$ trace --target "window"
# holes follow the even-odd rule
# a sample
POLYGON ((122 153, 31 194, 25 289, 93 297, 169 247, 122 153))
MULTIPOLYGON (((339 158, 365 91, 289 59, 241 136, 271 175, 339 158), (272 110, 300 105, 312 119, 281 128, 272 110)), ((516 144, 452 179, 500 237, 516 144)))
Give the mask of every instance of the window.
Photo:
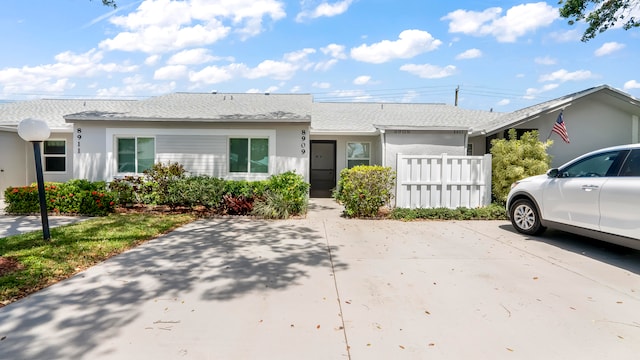
POLYGON ((231 138, 229 141, 229 172, 254 173, 268 173, 269 153, 269 138, 231 138))
POLYGON ((632 150, 631 154, 629 155, 623 168, 621 172, 621 176, 640 176, 640 149, 632 150))
POLYGON ((66 172, 66 140, 45 140, 43 145, 44 165, 44 172, 66 172))
POLYGON ((468 156, 473 156, 473 145, 472 143, 468 143, 467 145, 467 149, 466 154, 468 156))
POLYGON ((155 139, 146 137, 125 137, 117 139, 117 171, 120 173, 142 173, 143 171, 152 167, 155 161, 155 139))
POLYGON ((347 145, 347 167, 351 168, 358 165, 370 165, 370 153, 371 143, 349 142, 347 145))
POLYGON ((620 160, 623 156, 620 156, 620 151, 615 151, 613 152, 608 152, 595 155, 570 165, 560 170, 561 177, 596 177, 611 176, 615 174, 611 173, 617 168, 619 168, 619 164, 620 160))

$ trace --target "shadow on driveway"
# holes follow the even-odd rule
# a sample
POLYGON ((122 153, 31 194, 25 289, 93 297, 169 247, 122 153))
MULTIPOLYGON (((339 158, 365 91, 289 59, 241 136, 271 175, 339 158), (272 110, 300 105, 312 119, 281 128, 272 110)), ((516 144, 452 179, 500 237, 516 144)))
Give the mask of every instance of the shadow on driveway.
MULTIPOLYGON (((582 236, 553 229, 547 229, 544 233, 538 236, 529 236, 521 234, 525 240, 534 241, 547 244, 568 251, 605 263, 627 270, 636 274, 640 275, 640 251, 633 249, 582 236)), ((512 225, 500 225, 501 229, 515 233, 517 232, 512 225)))
MULTIPOLYGON (((232 218, 196 221, 173 232, 113 258, 60 284, 42 291, 0 310, 0 352, 3 358, 28 358, 33 359, 80 358, 102 344, 102 355, 113 353, 118 349, 108 348, 109 338, 126 335, 119 332, 127 325, 138 322, 141 332, 160 326, 154 321, 163 319, 167 312, 159 307, 169 305, 177 308, 181 302, 190 306, 191 312, 180 312, 173 324, 184 324, 194 317, 211 317, 211 321, 227 321, 210 305, 248 296, 266 297, 285 290, 298 287, 304 292, 315 285, 308 282, 312 272, 326 272, 328 285, 332 266, 327 245, 321 232, 294 221, 268 221, 232 218), (67 345, 42 340, 53 336, 64 341, 67 345)), ((338 263, 333 252, 333 267, 345 269, 346 265, 338 263)), ((233 309, 240 313, 244 309, 233 309)))

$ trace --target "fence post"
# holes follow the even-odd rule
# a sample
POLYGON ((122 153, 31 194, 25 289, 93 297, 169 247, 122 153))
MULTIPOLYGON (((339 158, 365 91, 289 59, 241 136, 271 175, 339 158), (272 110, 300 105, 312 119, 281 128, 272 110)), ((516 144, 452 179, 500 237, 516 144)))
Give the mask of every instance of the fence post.
POLYGON ((487 206, 491 204, 492 196, 492 156, 490 153, 484 155, 483 160, 483 175, 485 186, 484 197, 483 195, 482 204, 483 206, 487 206))
POLYGON ((447 201, 448 179, 448 172, 449 166, 448 161, 448 157, 447 153, 441 153, 441 192, 440 207, 450 207, 447 201))

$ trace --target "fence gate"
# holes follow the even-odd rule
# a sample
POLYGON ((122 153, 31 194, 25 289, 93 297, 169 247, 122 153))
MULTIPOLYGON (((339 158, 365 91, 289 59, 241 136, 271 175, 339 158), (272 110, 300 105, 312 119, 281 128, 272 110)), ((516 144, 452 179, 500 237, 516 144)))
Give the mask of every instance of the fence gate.
POLYGON ((491 155, 477 156, 451 156, 444 154, 437 156, 411 155, 397 154, 396 207, 403 208, 452 208, 463 207, 472 208, 489 205, 491 201, 491 155))

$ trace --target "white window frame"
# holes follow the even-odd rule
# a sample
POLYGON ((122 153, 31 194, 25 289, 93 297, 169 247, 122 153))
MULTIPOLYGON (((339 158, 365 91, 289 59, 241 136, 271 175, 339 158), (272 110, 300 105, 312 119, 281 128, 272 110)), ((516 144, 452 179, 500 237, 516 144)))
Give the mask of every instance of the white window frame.
POLYGON ((137 172, 138 168, 138 138, 149 139, 153 139, 154 165, 157 161, 157 153, 156 148, 157 144, 156 137, 151 135, 125 135, 123 134, 114 136, 114 158, 115 172, 118 176, 135 175, 139 175, 143 172, 137 172), (119 172, 118 169, 118 139, 134 139, 135 148, 134 152, 135 156, 134 163, 135 172, 119 172))
POLYGON ((41 149, 41 153, 43 161, 43 169, 44 173, 49 174, 67 174, 67 153, 68 155, 67 146, 67 139, 61 138, 51 138, 43 141, 41 149), (65 170, 63 171, 54 171, 46 169, 46 159, 51 157, 64 158, 65 170), (46 146, 46 142, 50 142, 51 141, 60 141, 64 142, 64 154, 46 154, 45 151, 46 146))
POLYGON ((371 142, 363 141, 348 141, 346 144, 345 152, 346 160, 346 164, 347 168, 351 168, 349 166, 349 161, 354 160, 354 161, 358 161, 367 160, 368 164, 366 165, 371 165, 371 159, 372 153, 371 155, 372 149, 371 142), (368 158, 359 158, 349 157, 349 144, 368 144, 369 154, 368 153, 368 158))

